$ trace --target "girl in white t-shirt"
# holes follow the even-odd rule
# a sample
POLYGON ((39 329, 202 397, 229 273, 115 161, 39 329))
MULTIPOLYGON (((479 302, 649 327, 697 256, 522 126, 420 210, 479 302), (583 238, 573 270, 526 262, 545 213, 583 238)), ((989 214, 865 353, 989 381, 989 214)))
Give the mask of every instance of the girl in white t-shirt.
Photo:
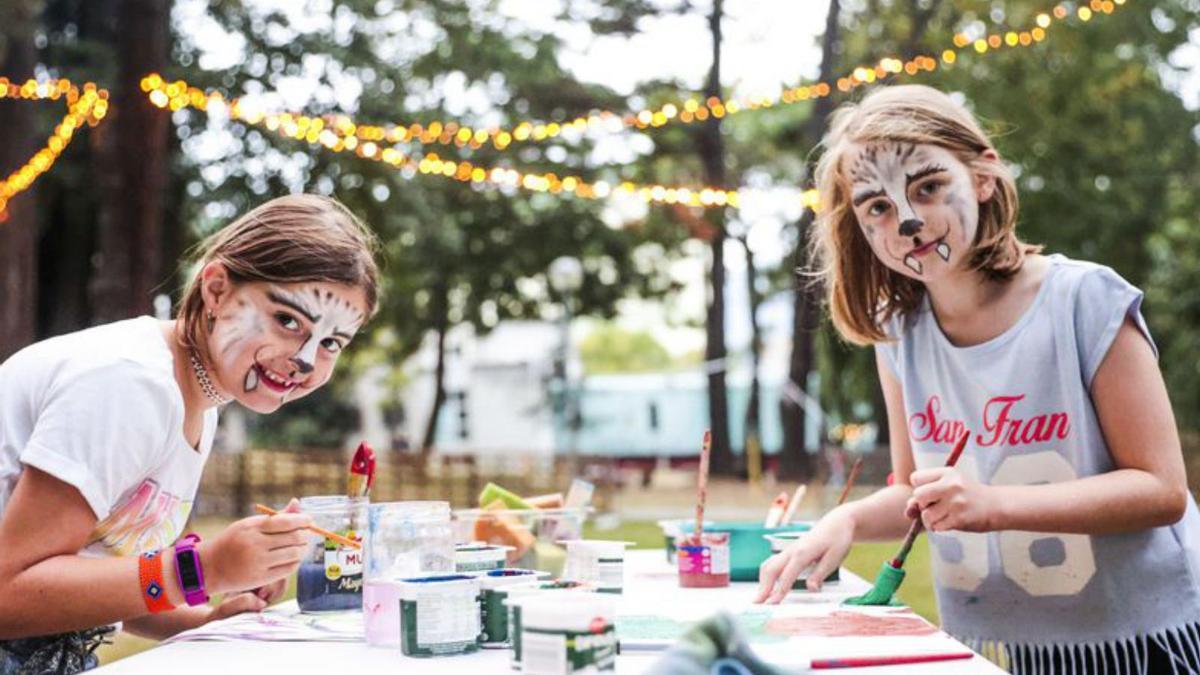
POLYGON ((940 617, 944 629, 1018 673, 1200 672, 1200 513, 1188 489, 1176 425, 1141 307, 1142 293, 1107 267, 1042 253, 1016 236, 1017 196, 1015 180, 970 112, 943 93, 920 85, 885 87, 835 113, 816 174, 822 203, 814 238, 834 324, 846 340, 875 346, 888 417, 895 484, 829 512, 802 541, 762 564, 758 600, 779 602, 809 565, 808 586, 817 589, 856 540, 900 538, 918 516, 928 530, 940 617), (954 469, 943 466, 953 446, 969 432, 967 448, 954 469))
POLYGON ((269 413, 327 383, 339 355, 377 307, 376 242, 367 229, 340 203, 315 195, 292 195, 262 204, 204 242, 198 265, 174 322, 142 317, 92 328, 30 345, 0 365, 0 673, 49 670, 71 672, 94 665, 93 644, 102 627, 118 622, 137 634, 158 639, 237 612, 260 610, 282 593, 287 578, 299 566, 309 517, 295 512, 237 520, 212 540, 195 543, 192 555, 181 536, 213 438, 219 406, 233 400, 258 413, 269 413), (203 589, 194 577, 194 559, 199 559, 203 589), (219 593, 224 599, 211 607, 202 600, 219 593))

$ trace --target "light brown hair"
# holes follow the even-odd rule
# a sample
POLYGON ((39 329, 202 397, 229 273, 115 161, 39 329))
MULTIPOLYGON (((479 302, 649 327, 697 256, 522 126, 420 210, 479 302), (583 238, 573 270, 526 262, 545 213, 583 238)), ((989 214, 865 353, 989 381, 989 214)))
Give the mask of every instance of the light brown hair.
POLYGON ((379 247, 377 237, 352 213, 336 200, 318 195, 296 194, 272 199, 252 210, 198 244, 196 258, 196 273, 186 288, 176 317, 181 326, 180 341, 187 349, 198 349, 204 328, 205 313, 200 274, 204 266, 215 261, 223 264, 232 282, 241 283, 258 281, 278 283, 317 281, 339 283, 362 288, 368 304, 368 316, 373 316, 378 306, 378 269, 374 256, 379 247))
POLYGON ((995 148, 972 114, 944 93, 923 85, 903 85, 877 89, 858 103, 845 104, 833 113, 822 145, 826 148, 816 168, 816 184, 821 200, 809 246, 817 282, 823 283, 834 326, 845 340, 864 346, 890 339, 881 327, 893 316, 906 314, 916 309, 925 291, 923 283, 891 270, 878 260, 861 230, 851 202, 851 183, 844 164, 851 145, 890 142, 935 145, 952 152, 975 175, 988 175, 996 181, 991 199, 979 204, 979 222, 968 265, 991 279, 1009 279, 1020 270, 1026 255, 1040 251, 1041 247, 1023 243, 1014 233, 1018 212, 1018 197, 1014 179, 1004 163, 981 156, 995 148))

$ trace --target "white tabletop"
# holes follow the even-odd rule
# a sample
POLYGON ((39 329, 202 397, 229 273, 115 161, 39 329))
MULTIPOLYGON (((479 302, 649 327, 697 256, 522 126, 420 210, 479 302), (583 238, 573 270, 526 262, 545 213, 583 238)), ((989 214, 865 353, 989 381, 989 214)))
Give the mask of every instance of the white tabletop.
MULTIPOLYGON (((407 658, 396 648, 371 647, 362 642, 275 642, 240 640, 171 642, 100 668, 102 675, 134 673, 169 672, 173 675, 212 675, 215 668, 220 675, 261 675, 265 673, 302 673, 339 664, 352 667, 360 673, 472 673, 510 673, 510 650, 484 650, 468 655, 428 659, 407 658)), ((736 614, 770 612, 773 619, 799 621, 837 611, 863 611, 871 616, 915 619, 916 615, 894 609, 876 608, 862 610, 839 607, 845 597, 865 592, 870 584, 843 570, 841 583, 830 584, 819 594, 797 591, 778 607, 752 605, 753 583, 735 583, 720 589, 681 589, 661 550, 642 550, 627 553, 625 591, 620 600, 617 619, 662 615, 682 623, 701 619, 721 609, 736 614)), ((753 650, 768 663, 795 663, 797 655, 809 658, 966 651, 964 646, 940 631, 925 630, 923 635, 826 636, 800 635, 759 644, 752 639, 753 650)), ((969 660, 853 669, 854 675, 959 674, 998 674, 1004 672, 979 655, 969 660)), ((617 673, 648 673, 661 653, 625 653, 617 658, 617 673)))

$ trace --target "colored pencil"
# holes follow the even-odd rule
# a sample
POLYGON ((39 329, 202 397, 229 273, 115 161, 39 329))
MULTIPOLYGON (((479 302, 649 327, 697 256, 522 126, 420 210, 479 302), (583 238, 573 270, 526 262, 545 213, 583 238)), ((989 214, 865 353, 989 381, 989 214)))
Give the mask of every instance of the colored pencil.
POLYGON ((895 665, 927 663, 954 660, 970 659, 974 657, 974 652, 957 652, 951 653, 907 655, 873 656, 834 658, 814 659, 809 666, 813 670, 836 669, 895 665))
POLYGON ((707 490, 707 484, 711 451, 711 430, 706 430, 703 436, 698 477, 696 514, 694 528, 694 541, 698 546, 701 540, 704 512, 707 490))
MULTIPOLYGON (((306 528, 315 533, 337 542, 345 546, 357 549, 362 549, 361 543, 341 535, 314 525, 311 525, 306 528)), ((255 504, 255 510, 259 513, 270 516, 276 515, 280 512, 261 504, 255 504)))

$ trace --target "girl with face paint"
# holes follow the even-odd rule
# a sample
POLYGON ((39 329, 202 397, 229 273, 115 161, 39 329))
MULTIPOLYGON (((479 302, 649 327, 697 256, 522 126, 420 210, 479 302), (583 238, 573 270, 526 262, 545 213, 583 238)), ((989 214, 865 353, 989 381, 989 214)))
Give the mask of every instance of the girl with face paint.
POLYGON ((1016 236, 1017 194, 1012 176, 974 117, 948 96, 926 86, 885 87, 833 115, 816 175, 822 200, 812 250, 836 328, 848 342, 874 346, 889 422, 894 485, 830 511, 804 539, 762 564, 757 601, 780 602, 807 568, 809 589, 818 589, 856 540, 900 539, 918 517, 928 531, 942 628, 1018 673, 1200 672, 1200 514, 1187 486, 1179 438, 1149 330, 1140 313, 1142 293, 1107 267, 1042 253, 1016 236), (943 468, 947 454, 965 433, 970 437, 956 468, 943 468))
POLYGON ((191 553, 180 539, 213 438, 219 405, 235 400, 255 412, 269 413, 327 383, 340 353, 376 310, 378 286, 374 236, 346 208, 329 198, 294 194, 259 206, 205 241, 176 320, 132 319, 53 338, 25 348, 0 365, 0 672, 75 672, 95 665, 94 646, 119 621, 133 633, 159 639, 218 618, 262 608, 283 593, 286 578, 300 565, 310 518, 293 502, 284 514, 240 519, 210 541, 195 543, 191 553), (193 564, 197 559, 204 586, 197 592, 193 564), (212 607, 200 601, 219 593, 223 601, 212 607))

